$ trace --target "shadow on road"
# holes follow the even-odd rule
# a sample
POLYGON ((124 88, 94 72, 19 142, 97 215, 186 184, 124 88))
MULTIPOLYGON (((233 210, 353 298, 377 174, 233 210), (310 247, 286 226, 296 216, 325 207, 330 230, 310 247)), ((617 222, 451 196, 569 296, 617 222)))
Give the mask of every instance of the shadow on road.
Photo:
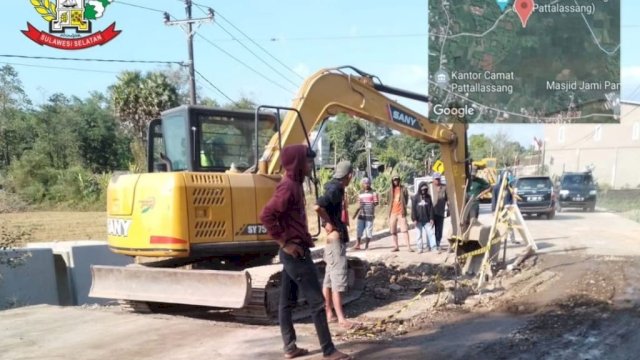
POLYGON ((545 221, 566 220, 577 220, 584 219, 584 216, 580 216, 571 214, 569 214, 562 212, 564 213, 558 214, 557 212, 555 216, 552 220, 548 220, 543 214, 543 216, 531 215, 523 215, 524 219, 527 221, 545 221))

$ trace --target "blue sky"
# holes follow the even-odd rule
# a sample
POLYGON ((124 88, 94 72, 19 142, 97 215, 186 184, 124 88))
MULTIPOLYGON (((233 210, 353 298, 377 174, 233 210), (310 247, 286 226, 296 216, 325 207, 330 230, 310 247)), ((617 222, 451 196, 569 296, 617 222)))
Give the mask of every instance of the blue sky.
MULTIPOLYGON (((227 1, 197 0, 199 4, 212 7, 220 15, 213 24, 202 24, 198 33, 279 85, 266 80, 199 37, 195 41, 195 61, 197 70, 232 99, 247 96, 260 103, 288 105, 304 77, 321 68, 343 65, 353 65, 378 76, 387 84, 422 93, 427 92, 427 2, 423 0, 381 1, 352 0, 348 1, 326 0, 311 1, 275 0, 241 0, 227 1), (232 39, 223 29, 230 31, 239 39, 245 38, 232 28, 236 26, 296 73, 283 67, 248 41, 243 43, 281 73, 284 77, 276 73, 232 39)), ((44 31, 48 25, 36 12, 28 0, 4 3, 5 16, 0 24, 0 53, 39 56, 115 59, 184 61, 187 57, 186 38, 181 28, 165 26, 161 13, 126 5, 133 4, 165 11, 178 18, 184 17, 184 3, 180 0, 139 0, 115 1, 107 8, 103 17, 93 22, 94 30, 102 30, 115 21, 122 33, 105 46, 77 51, 64 51, 36 45, 19 31, 26 29, 27 22, 44 31)), ((157 70, 161 65, 106 63, 0 58, 0 62, 79 69, 83 71, 31 67, 16 65, 29 96, 36 103, 41 103, 56 92, 83 97, 93 90, 103 91, 114 82, 117 73, 124 70, 157 70)), ((632 14, 640 13, 640 3, 623 0, 622 37, 623 99, 630 99, 629 95, 640 85, 640 58, 639 40, 634 35, 640 28, 640 21, 634 21, 632 14)), ((473 127, 470 133, 508 131, 515 140, 528 144, 533 136, 541 133, 540 127, 519 125, 515 127, 493 125, 473 127)), ((225 104, 226 99, 198 78, 202 93, 225 104)), ((418 111, 426 114, 426 104, 406 103, 418 111)), ((194 6, 194 17, 205 16, 194 6)), ((640 90, 632 98, 640 100, 640 90)))

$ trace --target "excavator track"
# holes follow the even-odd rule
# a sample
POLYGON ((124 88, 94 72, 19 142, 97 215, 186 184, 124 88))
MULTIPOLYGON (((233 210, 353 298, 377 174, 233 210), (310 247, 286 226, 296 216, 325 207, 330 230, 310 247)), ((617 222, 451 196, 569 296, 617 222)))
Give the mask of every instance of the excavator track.
MULTIPOLYGON (((260 324, 270 324, 277 321, 280 290, 280 284, 282 265, 277 264, 257 267, 247 269, 251 277, 251 294, 248 302, 246 306, 240 309, 232 310, 231 313, 238 321, 260 324)), ((358 258, 348 257, 348 290, 343 299, 343 305, 357 299, 362 295, 367 269, 366 263, 358 258)), ((310 316, 310 310, 307 303, 301 293, 298 297, 298 305, 294 311, 293 315, 294 319, 300 319, 310 316)), ((314 261, 318 270, 319 281, 323 280, 325 272, 325 263, 321 260, 314 261)))

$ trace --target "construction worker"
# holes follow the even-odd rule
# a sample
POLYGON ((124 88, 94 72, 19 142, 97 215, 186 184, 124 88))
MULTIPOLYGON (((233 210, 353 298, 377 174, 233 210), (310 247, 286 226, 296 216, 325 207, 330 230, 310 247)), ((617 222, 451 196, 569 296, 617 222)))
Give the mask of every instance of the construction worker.
POLYGON ((479 215, 479 198, 492 190, 492 186, 485 180, 477 176, 477 167, 472 166, 471 175, 471 180, 468 187, 467 194, 467 198, 469 209, 468 214, 465 220, 465 228, 471 224, 471 222, 477 220, 479 215))

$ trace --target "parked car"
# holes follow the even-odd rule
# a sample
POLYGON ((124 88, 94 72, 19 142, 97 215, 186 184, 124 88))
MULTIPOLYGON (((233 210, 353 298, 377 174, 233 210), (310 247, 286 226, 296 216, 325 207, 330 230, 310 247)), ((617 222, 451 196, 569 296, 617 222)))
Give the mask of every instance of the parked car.
POLYGON ((558 192, 559 196, 558 201, 558 211, 560 212, 565 208, 580 208, 584 211, 594 211, 595 209, 597 197, 597 189, 591 172, 569 172, 562 175, 559 182, 558 192))
POLYGON ((523 176, 516 180, 514 188, 518 198, 517 203, 521 213, 531 215, 536 214, 540 216, 545 215, 547 219, 551 219, 555 216, 556 202, 556 197, 553 188, 553 181, 547 176, 523 176))

